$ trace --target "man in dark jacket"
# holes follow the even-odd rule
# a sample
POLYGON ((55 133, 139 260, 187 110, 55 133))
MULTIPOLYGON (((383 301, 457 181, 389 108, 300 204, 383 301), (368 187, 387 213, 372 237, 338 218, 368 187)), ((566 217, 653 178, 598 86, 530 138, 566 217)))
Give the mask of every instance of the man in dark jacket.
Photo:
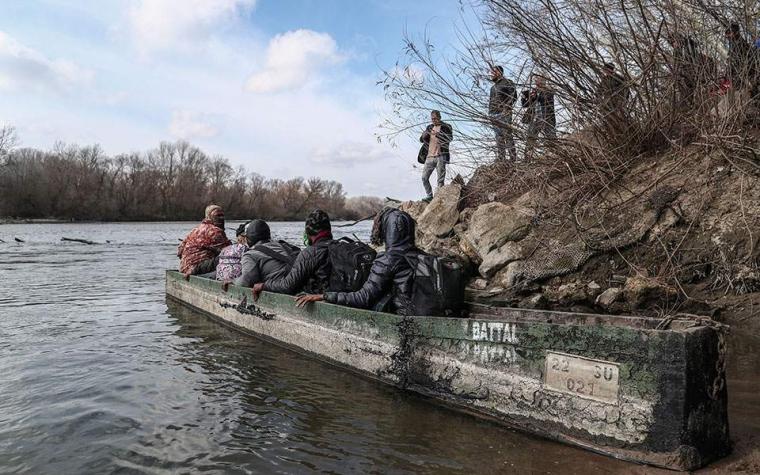
POLYGON ((408 213, 387 207, 376 219, 373 231, 373 244, 385 244, 385 251, 373 263, 368 280, 357 292, 329 292, 313 295, 304 295, 297 298, 298 305, 302 306, 310 302, 325 301, 335 304, 368 309, 372 308, 386 296, 390 296, 390 310, 401 315, 414 315, 412 300, 414 272, 406 258, 407 253, 416 251, 415 240, 415 222, 408 213))
POLYGON ((290 249, 287 249, 283 243, 271 240, 270 228, 265 221, 257 219, 250 222, 246 229, 246 241, 250 249, 243 254, 241 261, 241 275, 234 280, 235 285, 250 287, 258 283, 285 275, 291 269, 290 254, 290 249))
POLYGON ((439 188, 443 186, 445 182, 445 169, 450 160, 449 146, 453 138, 453 131, 451 126, 441 120, 441 113, 435 109, 431 113, 431 123, 427 127, 419 139, 423 144, 418 157, 418 161, 424 153, 425 158, 422 181, 426 194, 425 202, 433 199, 433 192, 429 180, 434 170, 437 170, 437 184, 439 188))
POLYGON ((597 92, 598 109, 602 122, 602 126, 609 132, 619 132, 622 130, 625 107, 627 101, 629 92, 625 82, 625 78, 615 72, 615 66, 611 63, 605 63, 602 68, 602 75, 597 92))
POLYGON ((497 160, 504 160, 506 156, 506 152, 508 149, 510 158, 513 162, 517 160, 517 154, 514 140, 512 130, 513 107, 517 99, 515 83, 503 75, 503 66, 492 66, 491 73, 491 78, 494 83, 490 90, 488 111, 491 119, 496 141, 496 156, 497 160))
POLYGON ((257 299, 260 292, 264 290, 278 293, 293 294, 302 291, 309 293, 321 293, 327 290, 331 267, 329 257, 328 246, 332 241, 331 224, 328 214, 321 210, 317 209, 308 216, 305 225, 305 242, 307 246, 300 252, 288 273, 272 278, 264 280, 253 288, 254 299, 257 299))
POLYGON ((730 80, 731 86, 729 93, 729 101, 732 107, 736 107, 741 105, 756 94, 758 86, 756 77, 758 66, 757 54, 742 34, 740 25, 734 23, 730 25, 725 34, 729 44, 727 71, 726 77, 730 80))
POLYGON ((523 91, 521 101, 522 106, 526 111, 523 116, 523 122, 528 124, 525 152, 526 159, 530 159, 531 155, 540 134, 545 141, 554 139, 556 136, 556 124, 554 100, 554 94, 547 86, 544 77, 536 75, 535 78, 535 87, 529 91, 523 91))

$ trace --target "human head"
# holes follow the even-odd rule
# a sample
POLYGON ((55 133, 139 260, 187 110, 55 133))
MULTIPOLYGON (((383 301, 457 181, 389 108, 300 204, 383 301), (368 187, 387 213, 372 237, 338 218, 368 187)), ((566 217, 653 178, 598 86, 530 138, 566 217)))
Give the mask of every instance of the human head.
POLYGON ((236 230, 236 242, 240 244, 245 244, 246 242, 246 229, 248 225, 251 221, 247 221, 247 222, 240 224, 236 230))
POLYGON ((440 111, 436 110, 432 110, 431 113, 431 120, 434 125, 439 125, 441 122, 441 115, 440 111))
POLYGON ((607 62, 608 63, 604 63, 603 68, 602 68, 605 75, 609 75, 608 76, 613 74, 615 70, 615 68, 614 64, 607 62))
POLYGON ((331 225, 329 215, 324 211, 320 209, 314 209, 308 216, 305 222, 305 235, 309 243, 313 243, 317 240, 323 237, 331 237, 331 225))
POLYGON ((213 204, 206 206, 205 213, 205 219, 209 221, 215 225, 219 227, 224 227, 225 217, 223 209, 220 206, 213 204))
POLYGON ((396 208, 386 207, 375 218, 371 235, 371 243, 376 246, 385 245, 386 251, 401 250, 407 250, 415 246, 415 232, 416 224, 413 218, 407 213, 396 208))
POLYGON ((491 69, 491 79, 495 82, 502 78, 503 76, 503 67, 499 65, 493 65, 491 69))
POLYGON ((249 223, 245 230, 245 235, 247 243, 251 247, 262 241, 269 241, 271 238, 270 228, 266 222, 260 219, 255 219, 249 223))
POLYGON ((741 35, 741 29, 740 25, 736 23, 733 23, 726 29, 725 34, 726 38, 731 39, 735 39, 740 37, 741 35))

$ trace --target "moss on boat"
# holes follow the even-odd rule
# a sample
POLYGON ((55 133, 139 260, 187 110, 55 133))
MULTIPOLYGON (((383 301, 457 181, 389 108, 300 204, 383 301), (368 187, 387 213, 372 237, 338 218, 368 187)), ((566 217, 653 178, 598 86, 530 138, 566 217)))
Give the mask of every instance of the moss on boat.
POLYGON ((187 282, 177 271, 166 272, 166 294, 209 315, 223 323, 384 382, 431 397, 450 406, 530 432, 619 458, 680 470, 696 469, 730 452, 725 379, 725 327, 708 319, 676 318, 663 321, 657 319, 495 308, 472 305, 469 318, 406 317, 321 303, 297 309, 291 296, 266 293, 254 304, 249 289, 232 286, 225 293, 219 281, 193 277, 187 282))

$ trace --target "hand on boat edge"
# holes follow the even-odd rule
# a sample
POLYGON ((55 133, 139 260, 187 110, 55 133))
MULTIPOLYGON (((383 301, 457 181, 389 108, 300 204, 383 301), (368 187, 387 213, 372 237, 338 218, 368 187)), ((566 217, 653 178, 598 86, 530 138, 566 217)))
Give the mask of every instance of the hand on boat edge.
POLYGON ((325 296, 316 294, 306 294, 295 297, 297 307, 303 307, 309 303, 323 301, 325 296))
POLYGON ((257 301, 259 297, 261 292, 263 291, 264 283, 256 283, 251 289, 254 301, 254 302, 257 301))

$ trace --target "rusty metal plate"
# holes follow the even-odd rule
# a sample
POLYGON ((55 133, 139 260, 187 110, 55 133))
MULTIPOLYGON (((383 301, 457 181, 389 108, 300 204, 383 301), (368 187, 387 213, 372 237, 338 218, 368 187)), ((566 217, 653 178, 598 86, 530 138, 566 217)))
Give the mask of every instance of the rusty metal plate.
POLYGON ((614 404, 618 404, 619 380, 619 365, 608 361, 590 359, 562 353, 548 351, 547 355, 544 376, 544 388, 550 390, 564 393, 583 398, 614 404))

